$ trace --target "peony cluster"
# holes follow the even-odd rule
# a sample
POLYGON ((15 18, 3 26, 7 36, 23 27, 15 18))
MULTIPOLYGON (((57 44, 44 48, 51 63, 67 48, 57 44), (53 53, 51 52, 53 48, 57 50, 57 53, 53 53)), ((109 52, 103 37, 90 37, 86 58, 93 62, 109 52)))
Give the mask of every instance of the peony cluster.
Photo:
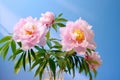
POLYGON ((27 19, 22 19, 16 24, 14 28, 14 32, 13 36, 14 40, 18 41, 16 42, 21 42, 22 44, 22 48, 23 50, 27 50, 33 47, 37 44, 41 46, 44 46, 46 42, 45 37, 46 34, 48 30, 47 29, 48 26, 52 26, 51 25, 54 20, 54 14, 51 12, 47 12, 44 14, 42 14, 42 18, 41 16, 40 20, 35 19, 37 18, 33 19, 31 16, 26 18, 27 19))
POLYGON ((85 60, 86 60, 88 64, 90 69, 93 70, 97 69, 101 64, 102 62, 100 58, 100 54, 99 56, 97 52, 93 52, 90 54, 86 54, 85 56, 85 60))
POLYGON ((70 21, 66 23, 66 27, 60 28, 61 37, 62 39, 62 43, 61 41, 63 48, 63 50, 68 51, 69 51, 73 50, 79 54, 83 55, 84 56, 86 61, 88 62, 89 66, 90 69, 92 70, 98 68, 101 64, 101 60, 98 54, 95 53, 97 52, 92 53, 89 55, 86 54, 88 48, 89 49, 95 50, 96 46, 95 42, 94 41, 94 34, 91 28, 92 28, 88 23, 80 18, 81 19, 76 20, 78 21, 72 22, 70 21), (89 63, 90 61, 91 60, 94 62, 89 63), (93 63, 96 61, 98 63, 93 63))
MULTIPOLYGON (((91 28, 93 28, 84 20, 83 20, 80 18, 74 22, 70 21, 67 22, 65 27, 61 27, 60 30, 60 34, 62 39, 61 41, 62 47, 64 51, 69 51, 74 50, 76 53, 81 54, 85 56, 85 59, 88 63, 91 70, 93 70, 99 67, 101 63, 101 60, 99 56, 96 52, 92 52, 91 54, 86 54, 86 50, 89 49, 90 49, 94 50, 96 47, 96 45, 94 41, 94 34, 91 28)), ((34 20, 32 17, 28 17, 24 19, 22 19, 15 25, 14 30, 13 38, 18 42, 21 42, 22 44, 22 48, 23 50, 27 50, 35 46, 36 45, 44 46, 46 43, 46 39, 45 37, 48 30, 48 28, 50 28, 54 22, 55 20, 54 13, 50 12, 45 12, 47 13, 42 14, 39 20, 35 18, 34 20)))
POLYGON ((46 12, 45 14, 40 14, 43 16, 40 18, 40 22, 44 25, 48 27, 52 27, 51 26, 54 21, 54 13, 50 12, 46 12))
POLYGON ((63 49, 66 51, 69 51, 73 49, 78 53, 81 54, 85 54, 87 48, 93 49, 97 48, 96 47, 94 40, 94 34, 92 30, 91 31, 91 26, 85 21, 81 19, 78 19, 78 20, 74 22, 69 22, 71 21, 67 22, 66 27, 64 27, 60 29, 62 40, 63 49))

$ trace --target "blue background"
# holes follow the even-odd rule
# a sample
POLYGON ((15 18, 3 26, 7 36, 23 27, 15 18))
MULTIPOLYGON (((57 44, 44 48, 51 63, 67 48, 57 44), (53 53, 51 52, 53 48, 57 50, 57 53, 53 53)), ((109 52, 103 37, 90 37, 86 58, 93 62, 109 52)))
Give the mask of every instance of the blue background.
MULTIPOLYGON (((23 17, 24 18, 30 16, 37 17, 39 18, 41 13, 43 13, 47 11, 52 11, 56 14, 63 13, 63 17, 64 17, 70 20, 74 21, 80 17, 82 17, 82 19, 85 19, 90 24, 94 27, 93 28, 95 35, 95 40, 97 44, 97 50, 100 54, 103 61, 102 65, 101 66, 98 70, 98 74, 96 79, 94 80, 120 80, 120 73, 119 67, 120 69, 120 64, 119 60, 120 55, 119 51, 120 49, 119 44, 120 46, 120 27, 119 29, 120 25, 120 1, 118 0, 0 0, 0 38, 8 33, 5 32, 11 32, 13 31, 13 27, 16 22, 20 20, 19 19, 23 17)), ((34 71, 32 72, 25 72, 24 73, 23 68, 18 75, 14 74, 13 70, 14 66, 13 62, 9 62, 6 60, 4 61, 0 55, 0 80, 38 80, 33 78, 34 71)), ((77 78, 73 79, 76 80, 88 80, 88 78, 84 78, 84 75, 80 74, 82 75, 77 74, 77 78)), ((65 75, 66 79, 70 80, 70 76, 69 75, 65 75)))

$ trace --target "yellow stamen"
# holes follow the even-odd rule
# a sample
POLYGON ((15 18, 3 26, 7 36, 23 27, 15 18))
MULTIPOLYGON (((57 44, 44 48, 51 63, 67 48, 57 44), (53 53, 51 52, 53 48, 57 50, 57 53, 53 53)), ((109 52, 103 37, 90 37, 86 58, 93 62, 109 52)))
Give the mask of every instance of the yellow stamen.
POLYGON ((75 38, 75 40, 79 42, 80 44, 85 38, 84 37, 84 33, 80 30, 76 29, 75 31, 74 29, 74 33, 73 31, 75 38))
MULTIPOLYGON (((26 34, 30 35, 34 33, 30 30, 25 30, 26 34)), ((35 30, 35 26, 33 24, 32 26, 32 30, 35 30)))
POLYGON ((32 29, 35 30, 35 26, 33 24, 32 29))
POLYGON ((26 30, 26 34, 30 35, 34 32, 28 30, 26 30))

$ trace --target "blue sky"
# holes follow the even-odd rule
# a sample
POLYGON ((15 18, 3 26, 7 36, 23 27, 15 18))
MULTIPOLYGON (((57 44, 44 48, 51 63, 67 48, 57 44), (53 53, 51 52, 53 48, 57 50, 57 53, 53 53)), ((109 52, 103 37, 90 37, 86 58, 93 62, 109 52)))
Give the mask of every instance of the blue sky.
MULTIPOLYGON (((24 18, 30 16, 37 17, 39 18, 41 13, 43 13, 47 11, 52 11, 56 14, 63 13, 63 16, 68 19, 74 21, 80 17, 81 17, 87 21, 93 26, 93 29, 95 33, 95 40, 97 44, 97 50, 100 54, 103 61, 103 62, 102 66, 98 69, 98 74, 96 79, 94 80, 118 80, 120 79, 119 74, 119 70, 120 66, 119 57, 120 56, 119 52, 120 46, 119 48, 120 42, 120 38, 119 34, 120 28, 119 22, 120 23, 119 17, 120 19, 120 7, 119 5, 120 1, 118 0, 33 0, 0 0, 0 24, 1 24, 10 32, 14 31, 13 30, 13 27, 16 22, 20 20, 19 19, 23 17, 24 18)), ((35 72, 29 73, 31 72, 24 72, 23 70, 17 75, 16 76, 13 72, 13 63, 6 60, 4 61, 3 62, 2 57, 0 57, 0 80, 23 80, 24 77, 24 80, 33 80, 33 73, 35 72)), ((2 32, 2 29, 0 29, 0 32, 2 32)), ((75 80, 80 80, 76 78, 75 80)), ((89 79, 84 79, 87 80, 89 79)))

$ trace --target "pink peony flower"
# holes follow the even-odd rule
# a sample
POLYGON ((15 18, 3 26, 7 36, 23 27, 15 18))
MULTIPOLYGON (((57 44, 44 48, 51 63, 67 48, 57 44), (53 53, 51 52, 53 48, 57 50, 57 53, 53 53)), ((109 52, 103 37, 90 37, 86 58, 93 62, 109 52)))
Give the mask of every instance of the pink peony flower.
POLYGON ((86 54, 85 56, 85 60, 86 60, 88 64, 90 69, 92 70, 96 69, 100 66, 102 62, 100 58, 100 57, 97 52, 93 52, 90 54, 86 54))
POLYGON ((47 13, 41 14, 43 16, 40 18, 40 22, 42 23, 42 25, 48 26, 46 27, 50 27, 54 21, 54 13, 50 12, 45 12, 47 13))
POLYGON ((46 31, 45 27, 40 26, 38 21, 36 20, 38 19, 34 19, 31 17, 27 17, 26 19, 22 19, 16 24, 14 28, 14 32, 13 36, 14 40, 18 41, 16 42, 21 42, 22 44, 22 49, 26 50, 36 45, 36 44, 40 44, 42 46, 46 45, 45 44, 45 37, 46 31))
POLYGON ((71 21, 67 22, 66 27, 60 28, 60 30, 62 41, 63 50, 68 51, 72 50, 73 48, 77 53, 84 54, 86 50, 86 48, 95 49, 96 45, 95 47, 94 36, 94 34, 92 30, 91 31, 91 26, 85 21, 81 19, 78 19, 78 20, 74 22, 69 22, 71 21))

